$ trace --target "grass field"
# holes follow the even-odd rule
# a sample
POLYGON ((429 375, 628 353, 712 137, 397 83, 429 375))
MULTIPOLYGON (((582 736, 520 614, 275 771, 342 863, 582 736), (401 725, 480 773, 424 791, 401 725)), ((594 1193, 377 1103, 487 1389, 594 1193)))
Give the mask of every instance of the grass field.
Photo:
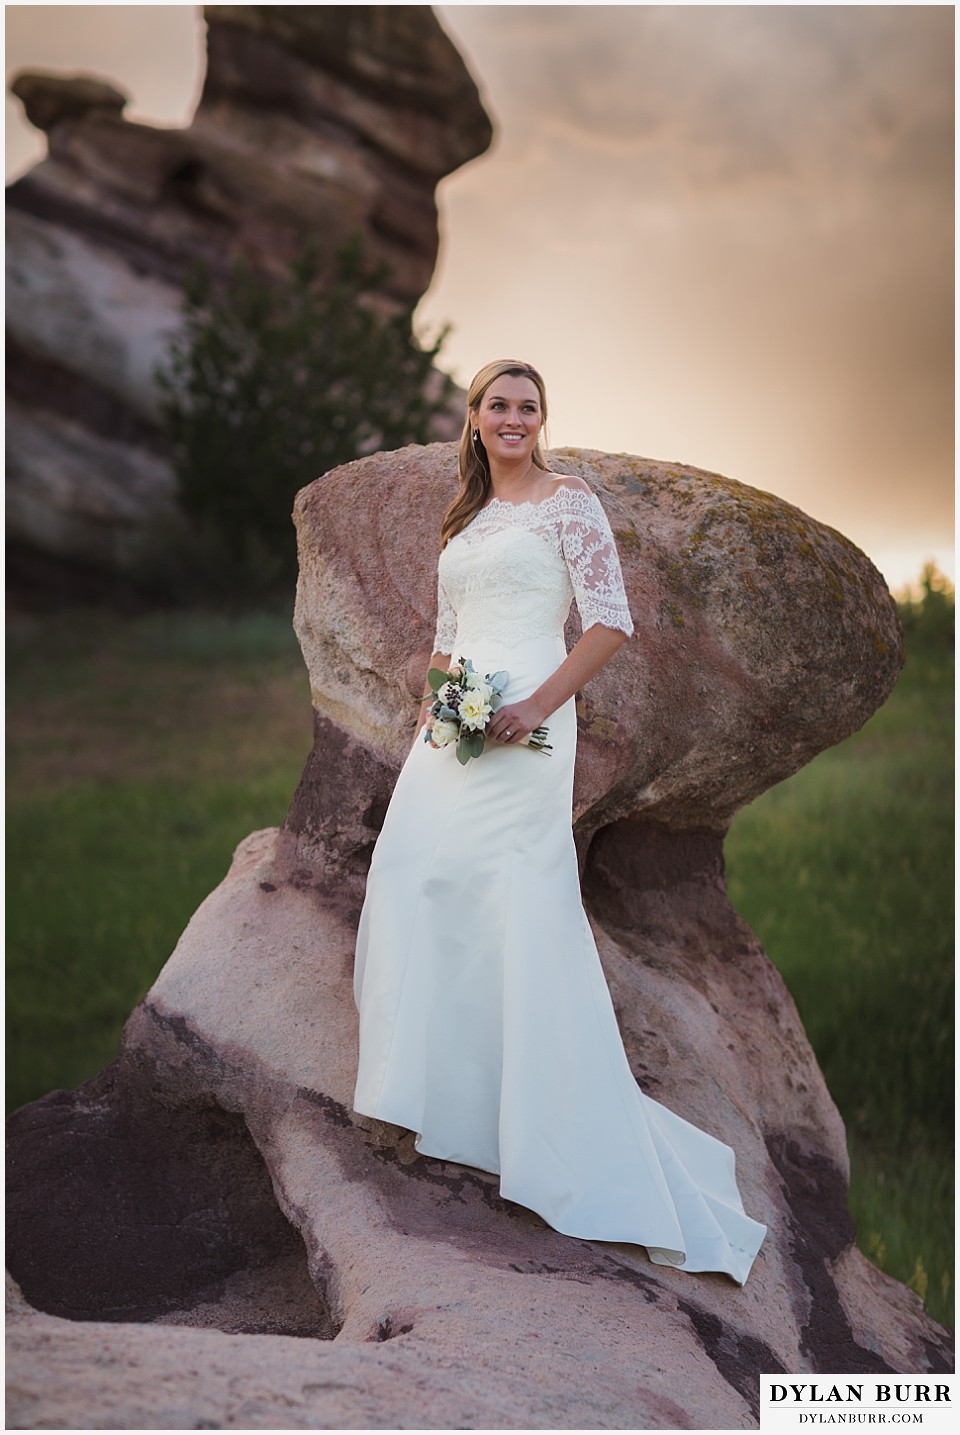
POLYGON ((154 615, 125 622, 94 613, 18 626, 8 638, 8 829, 7 1106, 14 1107, 55 1086, 74 1087, 115 1057, 122 1023, 157 975, 193 911, 225 874, 235 845, 250 831, 282 821, 311 744, 310 687, 289 618, 227 619, 184 614, 154 615))
MULTIPOLYGON (((195 907, 225 874, 233 847, 247 832, 281 822, 310 745, 309 687, 288 616, 235 619, 181 612, 123 619, 94 612, 13 622, 8 637, 8 1109, 58 1086, 73 1087, 114 1057, 122 1023, 156 976, 195 907)), ((914 1285, 936 1317, 952 1325, 953 1217, 952 1174, 952 649, 918 645, 892 698, 861 732, 755 802, 736 819, 726 848, 731 899, 760 937, 793 992, 833 1094, 847 1121, 854 1171, 852 1203, 861 1245, 884 1269, 914 1285)))
POLYGON ((851 1205, 861 1246, 884 1269, 915 1288, 938 1320, 953 1325, 953 1092, 953 653, 917 651, 908 661, 894 694, 864 729, 758 799, 736 817, 725 847, 730 900, 760 938, 790 988, 832 1094, 845 1118, 852 1163, 851 1205))

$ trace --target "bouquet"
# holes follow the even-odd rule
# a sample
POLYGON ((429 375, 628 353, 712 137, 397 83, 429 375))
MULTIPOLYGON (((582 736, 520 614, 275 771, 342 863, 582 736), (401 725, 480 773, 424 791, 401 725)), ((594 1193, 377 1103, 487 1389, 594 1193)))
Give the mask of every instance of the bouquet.
MULTIPOLYGON (((437 749, 456 742, 456 757, 462 765, 481 754, 485 744, 485 730, 493 713, 502 705, 508 674, 504 670, 482 676, 475 670, 471 661, 461 657, 449 673, 433 667, 428 671, 427 682, 430 690, 423 698, 433 697, 424 731, 424 741, 437 749)), ((553 749, 545 740, 549 729, 542 726, 532 731, 524 745, 548 754, 553 749)))

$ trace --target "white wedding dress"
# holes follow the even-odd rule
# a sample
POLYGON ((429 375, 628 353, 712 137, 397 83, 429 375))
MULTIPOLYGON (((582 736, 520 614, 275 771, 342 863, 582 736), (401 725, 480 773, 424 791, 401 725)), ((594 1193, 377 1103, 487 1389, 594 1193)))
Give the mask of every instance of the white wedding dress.
MULTIPOLYGON (((631 1073, 592 933, 581 902, 571 818, 576 735, 574 698, 547 717, 552 755, 490 742, 479 757, 461 766, 452 747, 432 749, 418 735, 399 775, 370 867, 356 944, 355 995, 361 1021, 355 1111, 415 1131, 419 1153, 500 1174, 500 1194, 537 1212, 555 1229, 570 1236, 642 1244, 654 1262, 745 1279, 767 1229, 743 1213, 732 1149, 642 1093, 631 1073)), ((436 651, 470 659, 481 674, 507 670, 506 701, 525 699, 565 659, 564 622, 575 595, 584 630, 596 622, 633 633, 616 548, 604 511, 595 496, 560 483, 544 502, 515 505, 494 498, 444 549, 439 560, 436 651)))

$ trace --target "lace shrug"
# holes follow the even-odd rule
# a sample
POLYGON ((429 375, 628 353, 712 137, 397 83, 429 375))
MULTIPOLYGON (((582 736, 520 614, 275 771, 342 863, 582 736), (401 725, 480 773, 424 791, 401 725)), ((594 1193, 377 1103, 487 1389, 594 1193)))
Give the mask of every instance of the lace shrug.
POLYGON ((462 645, 471 637, 495 637, 509 642, 561 633, 572 601, 575 597, 584 632, 597 622, 630 635, 634 631, 613 534, 601 503, 593 493, 561 484, 543 501, 514 504, 494 498, 443 548, 438 565, 438 615, 433 651, 450 655, 455 643, 462 645))

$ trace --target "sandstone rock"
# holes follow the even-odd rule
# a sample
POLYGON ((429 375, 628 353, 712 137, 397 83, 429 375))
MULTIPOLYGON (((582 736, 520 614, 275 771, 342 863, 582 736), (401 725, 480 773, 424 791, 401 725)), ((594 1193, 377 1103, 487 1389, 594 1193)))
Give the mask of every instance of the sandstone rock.
POLYGON ((10 85, 11 93, 21 100, 28 120, 39 129, 48 130, 65 118, 88 115, 92 112, 120 115, 128 101, 128 96, 109 83, 88 75, 63 76, 22 72, 14 77, 10 85))
MULTIPOLYGON (((10 382, 18 398, 52 414, 63 413, 67 405, 59 395, 69 378, 98 390, 111 399, 115 410, 101 420, 96 413, 86 422, 106 436, 119 436, 123 425, 139 421, 141 437, 153 436, 154 448, 160 448, 160 402, 154 372, 181 326, 179 293, 167 284, 124 263, 87 238, 13 209, 7 216, 7 333, 13 349, 10 382), (52 383, 49 370, 40 366, 53 364, 64 377, 52 383)), ((70 416, 78 423, 84 420, 83 406, 74 403, 70 416)))
MULTIPOLYGON (((850 541, 775 497, 714 474, 626 455, 564 449, 550 455, 553 470, 581 474, 599 491, 616 535, 638 632, 582 694, 574 809, 582 848, 602 826, 606 854, 617 840, 611 822, 654 823, 671 831, 706 830, 721 838, 737 809, 863 724, 892 688, 903 660, 895 605, 879 573, 850 541)), ((360 879, 386 797, 406 750, 435 627, 435 574, 440 516, 456 490, 456 448, 439 444, 370 457, 335 471, 297 496, 301 572, 295 623, 311 678, 318 741, 289 821, 314 859, 345 863, 352 852, 360 879), (364 524, 344 523, 344 515, 363 510, 364 524), (329 831, 318 828, 326 813, 338 814, 329 831)), ((574 608, 568 627, 568 647, 578 631, 574 608)))
POLYGON ((372 457, 332 473, 298 498, 302 569, 296 621, 311 675, 319 738, 283 829, 255 833, 238 848, 229 875, 199 908, 155 984, 126 1024, 119 1061, 74 1093, 54 1093, 14 1114, 8 1160, 8 1257, 27 1303, 15 1303, 9 1352, 15 1422, 27 1426, 369 1428, 752 1428, 758 1419, 758 1373, 918 1373, 952 1368, 948 1334, 925 1317, 918 1297, 874 1268, 854 1246, 844 1130, 783 982, 724 895, 721 834, 734 808, 864 721, 893 684, 901 660, 896 616, 880 577, 852 546, 789 506, 719 477, 627 457, 566 452, 560 459, 594 483, 618 533, 637 630, 584 703, 577 804, 584 851, 584 894, 634 1073, 654 1097, 734 1146, 746 1207, 770 1229, 746 1286, 649 1264, 642 1247, 561 1237, 533 1213, 500 1197, 495 1176, 416 1154, 411 1134, 351 1113, 357 1030, 351 962, 362 875, 402 751, 433 630, 436 526, 454 477, 452 449, 435 446, 372 457))
POLYGON ((217 269, 239 255, 266 268, 281 269, 311 230, 332 243, 359 228, 373 256, 392 268, 384 296, 410 305, 416 302, 429 284, 438 246, 433 188, 441 177, 487 148, 492 132, 472 79, 429 7, 286 7, 282 6, 208 6, 208 67, 197 115, 185 130, 158 129, 122 119, 123 95, 99 81, 25 73, 16 78, 14 92, 29 102, 28 116, 47 130, 51 156, 8 190, 8 205, 87 236, 168 282, 178 282, 185 260, 202 255, 217 269))
MULTIPOLYGON (((439 178, 485 149, 492 133, 472 79, 429 7, 294 6, 208 6, 208 69, 197 115, 186 130, 156 128, 124 119, 125 95, 98 78, 21 73, 12 84, 30 119, 48 133, 49 157, 7 189, 7 312, 14 394, 57 432, 63 419, 136 449, 135 478, 118 503, 137 502, 143 475, 156 471, 160 490, 135 519, 136 545, 150 540, 156 504, 165 507, 172 478, 160 425, 155 368, 181 324, 182 279, 189 262, 203 260, 219 273, 238 257, 265 272, 282 272, 310 234, 332 250, 359 232, 371 258, 389 269, 378 298, 385 309, 414 305, 430 284, 438 243, 434 190, 439 178), (87 424, 76 398, 81 387, 97 417, 87 424)), ((43 472, 44 482, 16 503, 7 528, 12 541, 42 553, 101 566, 126 553, 126 545, 85 545, 86 525, 73 522, 74 510, 86 507, 76 450, 65 451, 66 473, 57 471, 54 434, 41 450, 8 449, 23 483, 43 472), (44 508, 66 489, 72 494, 68 512, 44 508)), ((85 480, 102 490, 103 477, 92 465, 85 480)), ((454 420, 438 424, 437 436, 454 437, 454 420)))
POLYGON ((7 388, 6 427, 8 539, 20 548, 64 560, 80 560, 95 570, 110 573, 137 573, 145 552, 183 523, 176 501, 174 475, 160 427, 159 396, 153 372, 180 326, 179 297, 173 288, 127 264, 81 236, 13 209, 7 216, 7 388))
POLYGON ((6 476, 8 531, 30 550, 66 557, 77 556, 106 573, 132 573, 161 545, 161 541, 185 525, 175 499, 173 474, 166 459, 140 444, 106 437, 85 423, 8 400, 6 412, 6 434, 9 447, 6 476))
POLYGON ((235 105, 242 110, 276 105, 300 118, 354 130, 370 146, 435 181, 485 150, 493 134, 471 77, 457 52, 427 7, 350 6, 340 15, 335 7, 319 6, 227 5, 204 7, 209 26, 210 70, 197 118, 213 107, 235 105))
POLYGON ((353 1119, 349 1107, 356 1054, 350 971, 353 934, 300 867, 289 837, 265 831, 240 846, 231 875, 199 910, 158 982, 128 1024, 119 1065, 76 1094, 55 1093, 15 1116, 10 1161, 10 1254, 28 1300, 52 1314, 29 1316, 14 1329, 8 1356, 18 1423, 157 1427, 174 1401, 184 1424, 348 1428, 748 1428, 756 1424, 758 1371, 916 1371, 948 1367, 945 1336, 923 1316, 917 1297, 878 1273, 854 1248, 846 1214, 843 1133, 783 986, 745 929, 710 912, 721 904, 706 880, 685 915, 708 918, 702 945, 724 938, 690 988, 670 941, 633 943, 594 927, 636 1069, 659 1096, 737 1145, 739 1179, 770 1234, 746 1287, 651 1266, 638 1247, 564 1239, 529 1212, 499 1198, 493 1176, 415 1155, 409 1135, 353 1119), (291 1259, 276 1205, 305 1243, 293 1312, 279 1310, 280 1276, 291 1259), (144 1323, 217 1325, 233 1336, 161 1329, 144 1323), (313 1313, 300 1292, 306 1268, 317 1293, 313 1313), (84 1154, 64 1167, 65 1143, 84 1154))

